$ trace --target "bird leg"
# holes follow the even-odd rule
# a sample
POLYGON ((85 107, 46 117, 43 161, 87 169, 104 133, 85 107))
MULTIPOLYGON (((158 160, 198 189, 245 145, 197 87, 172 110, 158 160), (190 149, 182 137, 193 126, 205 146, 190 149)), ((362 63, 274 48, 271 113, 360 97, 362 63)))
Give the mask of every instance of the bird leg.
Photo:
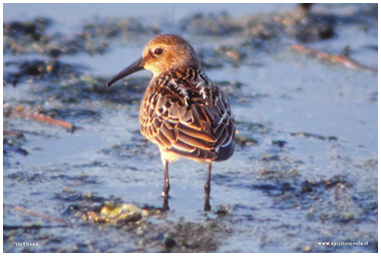
POLYGON ((211 177, 212 163, 208 163, 208 173, 207 180, 204 187, 205 193, 206 198, 210 198, 211 184, 210 186, 211 177))
POLYGON ((170 188, 169 180, 168 167, 168 162, 166 159, 164 162, 164 185, 163 189, 162 196, 163 197, 167 198, 168 196, 168 195, 170 188))
POLYGON ((210 203, 210 199, 209 198, 205 198, 204 211, 210 211, 211 209, 210 203))
POLYGON ((162 198, 163 200, 163 211, 167 211, 170 210, 168 202, 168 197, 164 197, 162 198))
POLYGON ((207 180, 204 187, 205 193, 205 198, 204 211, 209 211, 211 210, 210 201, 210 195, 211 187, 210 183, 211 179, 211 174, 212 164, 210 163, 208 163, 208 173, 207 180))

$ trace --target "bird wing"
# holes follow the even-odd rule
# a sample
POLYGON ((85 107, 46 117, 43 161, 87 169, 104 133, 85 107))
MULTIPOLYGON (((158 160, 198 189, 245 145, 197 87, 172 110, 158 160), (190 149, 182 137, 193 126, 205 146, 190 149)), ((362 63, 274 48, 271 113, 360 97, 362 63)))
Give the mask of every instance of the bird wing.
POLYGON ((226 160, 233 154, 234 146, 235 125, 231 113, 230 108, 224 95, 215 85, 211 85, 208 90, 207 95, 200 92, 199 88, 177 89, 170 86, 162 87, 149 86, 142 103, 140 115, 141 131, 148 139, 158 144, 161 149, 167 151, 186 157, 193 158, 196 160, 208 160, 215 161, 226 160))

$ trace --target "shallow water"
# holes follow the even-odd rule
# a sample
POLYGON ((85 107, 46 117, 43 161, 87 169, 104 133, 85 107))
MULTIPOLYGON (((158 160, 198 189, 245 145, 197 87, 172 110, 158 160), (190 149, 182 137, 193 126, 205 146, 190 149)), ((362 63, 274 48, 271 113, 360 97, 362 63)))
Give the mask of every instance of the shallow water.
MULTIPOLYGON (((251 48, 245 51, 247 63, 232 64, 228 61, 220 68, 212 68, 205 71, 211 80, 219 83, 228 96, 237 123, 238 135, 244 138, 232 158, 225 162, 213 164, 211 212, 203 212, 204 196, 203 185, 206 179, 206 166, 182 159, 170 165, 171 196, 165 221, 183 220, 194 223, 205 223, 212 219, 230 230, 226 233, 217 233, 218 245, 216 249, 203 251, 233 252, 377 252, 378 234, 378 154, 377 141, 378 75, 365 70, 319 60, 291 50, 290 45, 297 42, 292 37, 266 42, 263 48, 251 48), (369 242, 368 246, 320 246, 317 242, 356 241, 369 242), (227 216, 217 217, 216 211, 223 206, 229 209, 227 216), (227 81, 237 81, 242 85, 222 85, 227 81)), ((75 251, 79 247, 83 252, 110 251, 158 251, 157 247, 142 247, 133 242, 121 242, 120 237, 126 235, 123 230, 105 227, 106 241, 97 245, 98 227, 78 224, 75 216, 63 214, 71 203, 56 196, 67 187, 81 194, 91 193, 102 198, 119 198, 124 202, 161 207, 162 201, 160 195, 163 183, 162 163, 157 147, 140 136, 138 119, 139 107, 145 84, 132 92, 126 89, 126 97, 135 97, 132 104, 123 103, 123 94, 114 100, 104 99, 102 93, 94 94, 93 98, 79 98, 79 104, 68 104, 57 96, 69 97, 73 88, 54 94, 54 90, 70 84, 70 80, 47 81, 30 78, 14 87, 8 84, 3 87, 3 100, 5 104, 41 105, 45 110, 60 109, 68 111, 69 115, 58 117, 81 128, 70 134, 62 128, 19 117, 4 117, 4 130, 11 128, 38 134, 24 133, 25 141, 20 146, 30 153, 26 156, 10 151, 4 154, 4 219, 4 252, 30 252, 75 251), (75 226, 63 228, 42 228, 34 233, 29 233, 20 228, 12 230, 10 226, 25 226, 39 221, 43 227, 51 222, 12 210, 17 205, 38 212, 61 218, 75 226), (40 242, 40 247, 15 247, 15 242, 40 242), (72 114, 72 110, 78 110, 78 115, 72 114), (49 86, 53 89, 40 89, 49 86)), ((295 9, 293 4, 252 4, 248 5, 212 4, 201 5, 189 4, 122 4, 76 4, 4 4, 4 22, 31 20, 39 16, 50 18, 54 23, 49 30, 70 35, 81 29, 83 22, 91 22, 95 18, 136 17, 145 26, 159 26, 162 32, 179 34, 188 40, 199 51, 212 51, 219 45, 238 46, 244 38, 225 35, 203 35, 194 30, 182 31, 180 23, 200 10, 205 14, 225 11, 236 19, 251 14, 281 13, 295 9), (146 13, 150 14, 148 19, 142 18, 146 13)), ((338 20, 333 38, 311 42, 306 46, 326 52, 340 54, 346 46, 350 45, 350 57, 367 66, 377 68, 377 19, 371 16, 362 22, 348 22, 343 18, 338 20)), ((85 65, 84 75, 111 78, 140 56, 145 43, 152 37, 152 33, 146 33, 111 42, 107 53, 90 55, 86 53, 60 56, 61 62, 85 65)), ((314 11, 347 17, 367 5, 320 5, 314 6, 314 11)), ((35 54, 4 54, 4 62, 46 58, 35 54)), ((145 71, 133 75, 133 79, 151 77, 150 73, 145 71)), ((114 85, 118 93, 123 93, 123 82, 114 85)))

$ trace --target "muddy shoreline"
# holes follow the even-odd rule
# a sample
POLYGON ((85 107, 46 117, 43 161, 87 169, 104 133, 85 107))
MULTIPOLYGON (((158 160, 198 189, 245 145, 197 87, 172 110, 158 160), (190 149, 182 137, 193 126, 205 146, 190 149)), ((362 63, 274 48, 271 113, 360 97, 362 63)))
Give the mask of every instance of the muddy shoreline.
MULTIPOLYGON (((268 5, 247 5, 253 8, 265 8, 252 14, 241 14, 236 4, 230 11, 217 11, 209 6, 206 11, 176 16, 175 22, 169 22, 167 18, 145 19, 143 15, 126 10, 125 17, 90 13, 74 26, 42 15, 25 20, 21 15, 7 16, 6 9, 18 6, 5 4, 3 32, 3 242, 3 252, 378 252, 378 131, 377 127, 378 105, 378 19, 377 4, 324 4, 293 6, 289 9, 268 11, 268 5), (160 195, 164 178, 158 148, 140 135, 138 117, 140 102, 152 75, 147 71, 122 80, 110 88, 103 87, 107 81, 140 55, 145 43, 156 34, 169 32, 181 35, 194 45, 201 58, 203 68, 210 79, 217 83, 227 96, 237 123, 237 150, 230 161, 214 164, 212 176, 211 212, 204 212, 203 184, 206 178, 206 166, 183 160, 170 165, 171 197, 168 202, 169 210, 165 210, 160 195), (321 242, 344 242, 325 245, 321 242)), ((175 5, 183 13, 186 6, 175 5)))

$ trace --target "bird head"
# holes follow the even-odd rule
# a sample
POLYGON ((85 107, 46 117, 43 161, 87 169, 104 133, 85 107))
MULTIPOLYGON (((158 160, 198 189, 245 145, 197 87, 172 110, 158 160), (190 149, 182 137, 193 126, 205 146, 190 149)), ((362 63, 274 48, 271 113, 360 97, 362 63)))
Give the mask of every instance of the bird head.
POLYGON ((143 51, 142 57, 137 60, 117 75, 105 85, 110 86, 117 81, 129 75, 141 70, 150 70, 156 76, 166 71, 184 68, 189 68, 200 69, 200 61, 198 56, 193 47, 185 40, 177 35, 167 34, 157 36, 148 43, 143 51))

